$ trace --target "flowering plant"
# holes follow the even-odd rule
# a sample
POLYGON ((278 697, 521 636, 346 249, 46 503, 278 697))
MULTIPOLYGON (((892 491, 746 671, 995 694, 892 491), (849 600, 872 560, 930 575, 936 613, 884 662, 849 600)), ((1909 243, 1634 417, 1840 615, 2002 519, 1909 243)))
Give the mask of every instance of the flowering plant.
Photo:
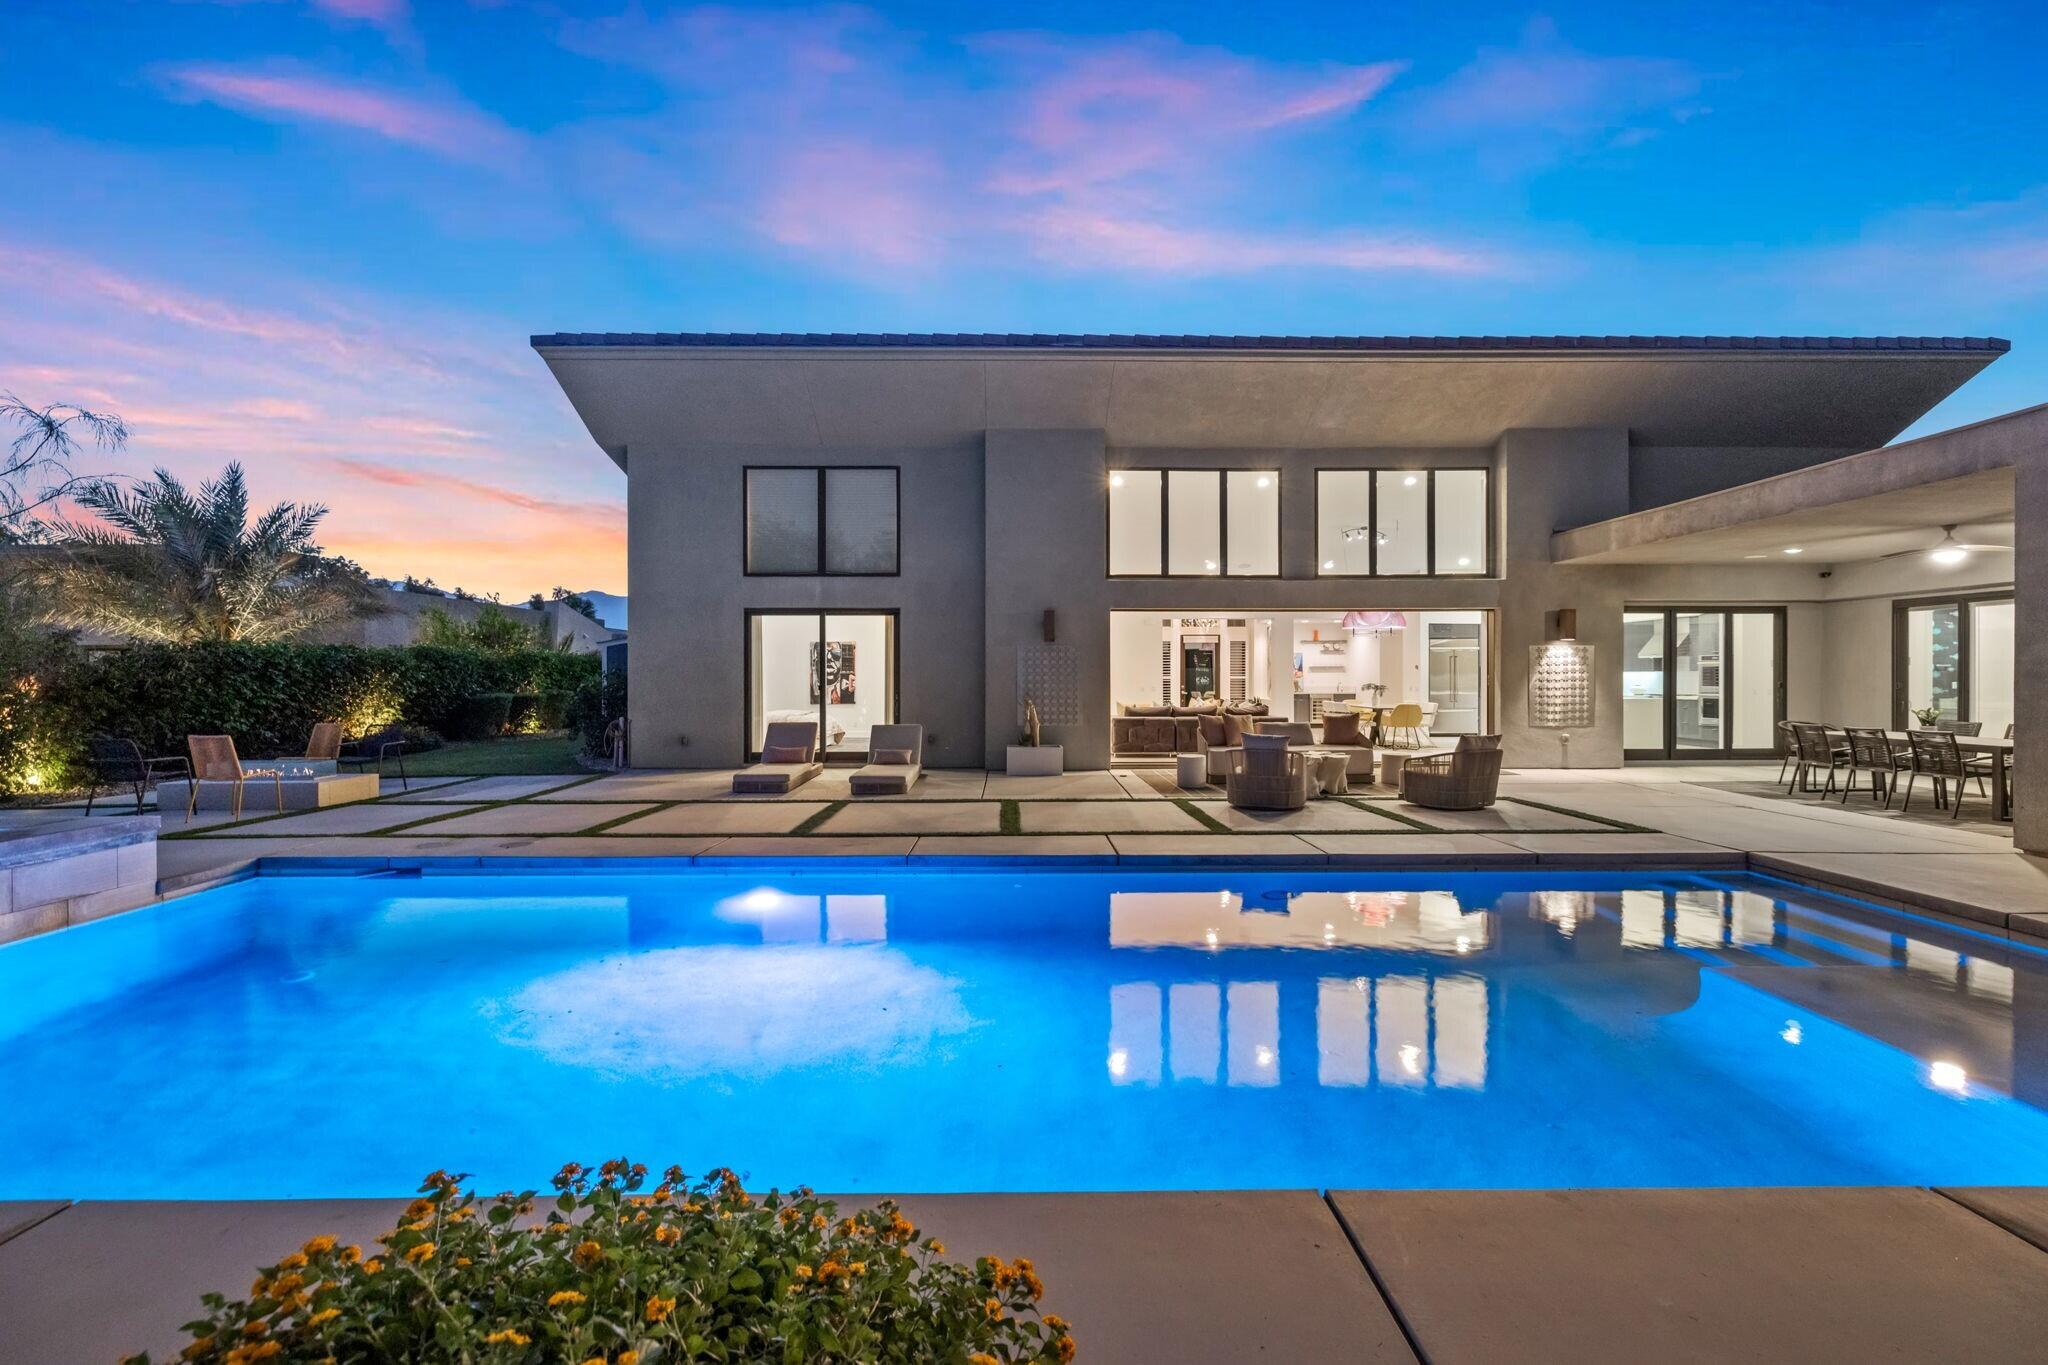
POLYGON ((805 1189, 754 1197, 729 1170, 691 1181, 675 1166, 647 1193, 645 1166, 614 1159, 594 1170, 572 1163, 555 1176, 544 1216, 536 1217, 536 1191, 480 1198, 446 1172, 430 1174, 396 1228, 368 1252, 324 1234, 260 1271, 245 1300, 209 1293, 180 1360, 229 1365, 389 1361, 532 1365, 670 1365, 684 1361, 942 1361, 970 1365, 1071 1361, 1076 1347, 1064 1321, 1035 1307, 1044 1289, 1029 1260, 980 1259, 971 1267, 946 1260, 943 1245, 920 1234, 890 1200, 840 1217, 835 1205, 805 1189))

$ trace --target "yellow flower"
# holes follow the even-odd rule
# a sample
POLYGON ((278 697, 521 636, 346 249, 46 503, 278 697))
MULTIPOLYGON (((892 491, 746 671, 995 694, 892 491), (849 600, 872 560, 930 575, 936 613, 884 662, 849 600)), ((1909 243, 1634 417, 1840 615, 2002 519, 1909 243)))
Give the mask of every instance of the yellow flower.
POLYGON ((365 1275, 376 1275, 385 1267, 381 1258, 373 1258, 363 1263, 362 1269, 365 1275))
POLYGON ((981 1352, 974 1352, 967 1357, 967 1365, 1001 1365, 994 1356, 981 1352))
POLYGON ((1055 1343, 1055 1348, 1059 1359, 1064 1365, 1074 1359, 1076 1352, 1076 1343, 1071 1335, 1062 1335, 1055 1343))
POLYGON ((800 1280, 808 1280, 812 1278, 815 1272, 809 1264, 799 1264, 795 1269, 795 1277, 800 1280))
POLYGON ((405 1253, 405 1258, 408 1262, 418 1265, 432 1259, 436 1251, 435 1244, 423 1242, 413 1247, 405 1253))
POLYGON ((564 1290, 553 1293, 547 1301, 550 1308, 583 1303, 586 1297, 583 1293, 572 1290, 564 1290))
POLYGON ((822 1230, 827 1226, 829 1221, 823 1213, 813 1213, 811 1220, 811 1226, 817 1230, 822 1230))
POLYGON ((341 1310, 334 1307, 328 1307, 310 1315, 306 1321, 306 1325, 310 1327, 316 1327, 341 1315, 341 1310))
POLYGON ((359 1245, 351 1244, 341 1248, 340 1258, 343 1262, 352 1264, 359 1260, 361 1255, 361 1249, 359 1245))
POLYGON ((861 1275, 865 1273, 866 1267, 865 1263, 860 1261, 851 1262, 848 1268, 853 1275, 861 1275))
POLYGON ((1002 1319, 1003 1313, 1002 1305, 999 1299, 991 1297, 983 1305, 986 1316, 992 1321, 998 1321, 1002 1319))
POLYGON ((1055 1314, 1047 1314, 1043 1316, 1043 1321, 1048 1328, 1056 1332, 1064 1332, 1069 1325, 1066 1320, 1055 1314))
POLYGON ((658 1295, 650 1295, 645 1306, 644 1313, 648 1321, 658 1323, 666 1321, 672 1312, 676 1302, 674 1297, 664 1298, 658 1295))
POLYGON ((457 1268, 465 1268, 470 1267, 473 1263, 472 1259, 467 1257, 458 1257, 455 1262, 457 1268))
POLYGON ((575 1264, 584 1269, 590 1269, 603 1260, 605 1253, 601 1244, 594 1240, 584 1240, 573 1250, 572 1257, 575 1264))
POLYGON ((294 1273, 283 1276, 272 1282, 270 1289, 270 1297, 285 1298, 305 1284, 304 1277, 294 1273))
POLYGON ((636 1350, 628 1349, 621 1352, 615 1361, 615 1365, 639 1365, 640 1357, 636 1350))
POLYGON ((946 1249, 943 1243, 935 1239, 928 1244, 931 1252, 936 1255, 946 1255, 946 1249))
POLYGON ((664 1224, 656 1228, 653 1235, 658 1244, 669 1245, 677 1242, 682 1238, 680 1230, 671 1225, 664 1224))
POLYGON ((486 1343, 491 1345, 506 1344, 517 1346, 523 1346, 530 1343, 530 1338, 516 1330, 508 1328, 488 1334, 484 1339, 486 1343))
POLYGON ((181 1351, 181 1358, 187 1360, 193 1360, 208 1353, 214 1344, 214 1338, 210 1335, 203 1337, 197 1338, 181 1351))
POLYGON ((337 1239, 331 1235, 323 1234, 312 1238, 305 1243, 302 1249, 304 1254, 308 1256, 323 1254, 333 1250, 337 1243, 337 1239))

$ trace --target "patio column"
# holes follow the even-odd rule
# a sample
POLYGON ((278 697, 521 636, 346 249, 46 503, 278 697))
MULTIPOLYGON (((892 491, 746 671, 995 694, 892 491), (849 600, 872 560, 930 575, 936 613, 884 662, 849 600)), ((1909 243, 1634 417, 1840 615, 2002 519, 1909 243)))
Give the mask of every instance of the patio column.
POLYGON ((2048 855, 2048 447, 2023 451, 2016 462, 2014 579, 2015 583, 2015 641, 2014 672, 2016 845, 2026 852, 2048 855))

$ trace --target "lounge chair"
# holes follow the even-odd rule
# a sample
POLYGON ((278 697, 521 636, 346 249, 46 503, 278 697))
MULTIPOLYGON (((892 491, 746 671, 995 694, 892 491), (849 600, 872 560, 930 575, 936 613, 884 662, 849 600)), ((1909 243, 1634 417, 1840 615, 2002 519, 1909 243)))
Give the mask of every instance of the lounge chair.
POLYGON ((268 776, 274 783, 277 813, 285 813, 282 791, 282 768, 273 768, 267 773, 250 774, 243 768, 231 735, 187 736, 192 779, 188 784, 186 819, 189 824, 196 809, 201 782, 227 782, 232 784, 231 820, 241 820, 246 784, 254 777, 268 776))
POLYGON ((872 726, 869 744, 869 762, 850 776, 851 795, 861 796, 906 794, 922 774, 923 726, 915 724, 884 724, 872 726))
POLYGON ((342 726, 336 722, 320 722, 313 725, 303 758, 307 760, 338 760, 342 737, 342 726))
POLYGON ((777 795, 784 794, 810 781, 823 771, 823 764, 817 761, 818 726, 815 721, 770 722, 765 728, 761 762, 737 772, 730 788, 735 795, 777 795))
POLYGON ((189 761, 182 757, 145 757, 136 740, 99 734, 89 740, 88 763, 90 783, 85 811, 89 815, 97 797, 103 789, 133 788, 136 814, 142 813, 147 787, 172 777, 181 776, 190 781, 189 761))
POLYGON ((1499 735, 1467 735, 1461 736, 1453 753, 1413 758, 1404 762, 1400 776, 1400 795, 1405 802, 1426 808, 1442 810, 1478 810, 1495 804, 1503 759, 1499 735))
POLYGON ((1244 736, 1243 748, 1230 753, 1230 769, 1225 778, 1226 799, 1231 808, 1284 811, 1302 809, 1307 803, 1310 783, 1306 755, 1290 752, 1288 735, 1259 733, 1244 736))

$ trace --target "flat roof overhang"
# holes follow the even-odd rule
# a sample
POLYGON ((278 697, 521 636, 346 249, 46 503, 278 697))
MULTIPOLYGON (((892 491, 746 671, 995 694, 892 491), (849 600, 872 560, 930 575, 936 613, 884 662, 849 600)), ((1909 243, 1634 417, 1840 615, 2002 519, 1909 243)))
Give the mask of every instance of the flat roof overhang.
POLYGON ((1111 448, 1202 449, 1484 448, 1511 429, 1624 428, 1639 445, 1868 448, 1892 439, 2008 348, 1988 338, 1035 338, 935 336, 921 338, 682 334, 552 334, 532 340, 600 447, 622 466, 634 446, 780 449, 942 448, 971 442, 988 430, 1101 430, 1111 448))
POLYGON ((1867 451, 1726 490, 1552 534, 1552 562, 1572 564, 1701 564, 1754 562, 1759 556, 1782 563, 1785 547, 1800 546, 1802 563, 1854 562, 1932 546, 1945 525, 1958 525, 1958 539, 2011 544, 2016 466, 2024 460, 2048 459, 2048 403, 1903 443, 1867 451))

